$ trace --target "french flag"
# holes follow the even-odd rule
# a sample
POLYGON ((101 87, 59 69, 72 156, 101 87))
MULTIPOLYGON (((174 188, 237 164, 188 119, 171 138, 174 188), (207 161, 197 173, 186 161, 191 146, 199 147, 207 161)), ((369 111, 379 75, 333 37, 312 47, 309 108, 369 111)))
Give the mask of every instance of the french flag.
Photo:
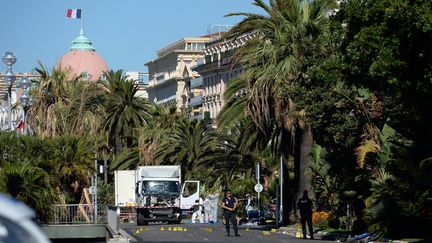
POLYGON ((81 19, 81 9, 68 9, 66 17, 76 19, 81 19))

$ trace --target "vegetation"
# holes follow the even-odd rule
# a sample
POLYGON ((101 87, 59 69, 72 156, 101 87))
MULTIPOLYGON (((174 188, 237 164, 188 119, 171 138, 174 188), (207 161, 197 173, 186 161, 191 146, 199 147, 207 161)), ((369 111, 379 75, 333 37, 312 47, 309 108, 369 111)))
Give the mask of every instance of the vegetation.
MULTIPOLYGON (((185 178, 202 180, 206 191, 230 188, 241 197, 252 190, 255 163, 259 161, 266 168, 261 182, 266 186, 262 201, 269 202, 275 195, 277 169, 281 155, 285 166, 284 181, 290 190, 285 218, 295 219, 295 197, 305 188, 316 194, 316 222, 321 227, 351 226, 353 233, 372 232, 379 238, 428 237, 428 226, 432 224, 432 143, 430 139, 432 118, 429 108, 432 104, 432 2, 428 0, 349 0, 337 5, 333 0, 253 0, 262 14, 238 13, 228 15, 245 17, 223 37, 232 40, 249 34, 255 37, 235 50, 233 66, 242 65, 245 71, 229 83, 225 95, 226 105, 217 118, 217 126, 210 120, 191 120, 176 108, 150 105, 148 101, 137 96, 138 85, 120 70, 107 72, 99 83, 83 82, 80 77, 71 80, 68 70, 53 70, 49 72, 41 65, 36 69, 42 76, 31 91, 34 101, 29 111, 30 137, 6 132, 0 132, 0 190, 20 199, 34 207, 41 219, 50 218, 50 204, 84 202, 83 190, 88 187, 93 171, 94 156, 108 155, 111 172, 116 169, 130 169, 140 165, 176 164, 181 166, 185 178), (350 217, 346 217, 347 204, 350 209, 350 217)), ((101 184, 104 203, 112 203, 112 184, 101 184)))

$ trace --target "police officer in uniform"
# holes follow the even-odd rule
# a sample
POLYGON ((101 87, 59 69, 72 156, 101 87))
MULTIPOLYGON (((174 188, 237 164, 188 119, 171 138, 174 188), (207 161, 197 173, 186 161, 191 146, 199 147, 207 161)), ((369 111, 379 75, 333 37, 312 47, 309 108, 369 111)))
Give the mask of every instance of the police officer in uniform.
POLYGON ((311 239, 314 239, 313 235, 312 220, 312 208, 313 204, 311 199, 308 196, 308 191, 304 190, 302 198, 299 199, 298 203, 298 207, 300 211, 301 225, 302 223, 303 238, 306 239, 306 222, 307 222, 311 239))
POLYGON ((230 190, 227 190, 221 204, 221 208, 223 209, 225 221, 226 226, 227 236, 230 236, 230 220, 232 224, 235 234, 235 236, 240 236, 238 233, 237 223, 237 219, 235 210, 236 210, 238 204, 237 200, 238 199, 233 196, 230 190))

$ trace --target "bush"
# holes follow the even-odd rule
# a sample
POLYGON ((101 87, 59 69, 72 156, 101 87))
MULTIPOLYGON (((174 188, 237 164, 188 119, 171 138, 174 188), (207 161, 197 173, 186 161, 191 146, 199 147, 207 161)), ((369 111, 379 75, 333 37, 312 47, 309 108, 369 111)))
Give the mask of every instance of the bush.
POLYGON ((334 215, 333 217, 329 212, 325 212, 324 211, 320 212, 313 212, 312 217, 312 223, 316 229, 325 229, 329 227, 329 219, 333 219, 334 215))

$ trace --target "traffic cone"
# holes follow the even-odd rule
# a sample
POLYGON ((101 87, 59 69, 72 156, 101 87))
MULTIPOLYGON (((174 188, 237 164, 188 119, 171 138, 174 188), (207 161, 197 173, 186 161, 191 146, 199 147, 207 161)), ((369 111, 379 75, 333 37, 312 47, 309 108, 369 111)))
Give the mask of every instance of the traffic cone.
POLYGON ((163 226, 162 228, 161 226, 160 231, 164 231, 165 230, 163 226))
POLYGON ((176 228, 175 226, 173 231, 177 231, 177 226, 176 228))
POLYGON ((138 234, 140 233, 140 230, 138 228, 135 233, 138 234))
POLYGON ((187 232, 187 228, 185 228, 184 227, 183 232, 187 232))
POLYGON ((169 226, 168 231, 172 231, 172 228, 170 227, 169 226))

